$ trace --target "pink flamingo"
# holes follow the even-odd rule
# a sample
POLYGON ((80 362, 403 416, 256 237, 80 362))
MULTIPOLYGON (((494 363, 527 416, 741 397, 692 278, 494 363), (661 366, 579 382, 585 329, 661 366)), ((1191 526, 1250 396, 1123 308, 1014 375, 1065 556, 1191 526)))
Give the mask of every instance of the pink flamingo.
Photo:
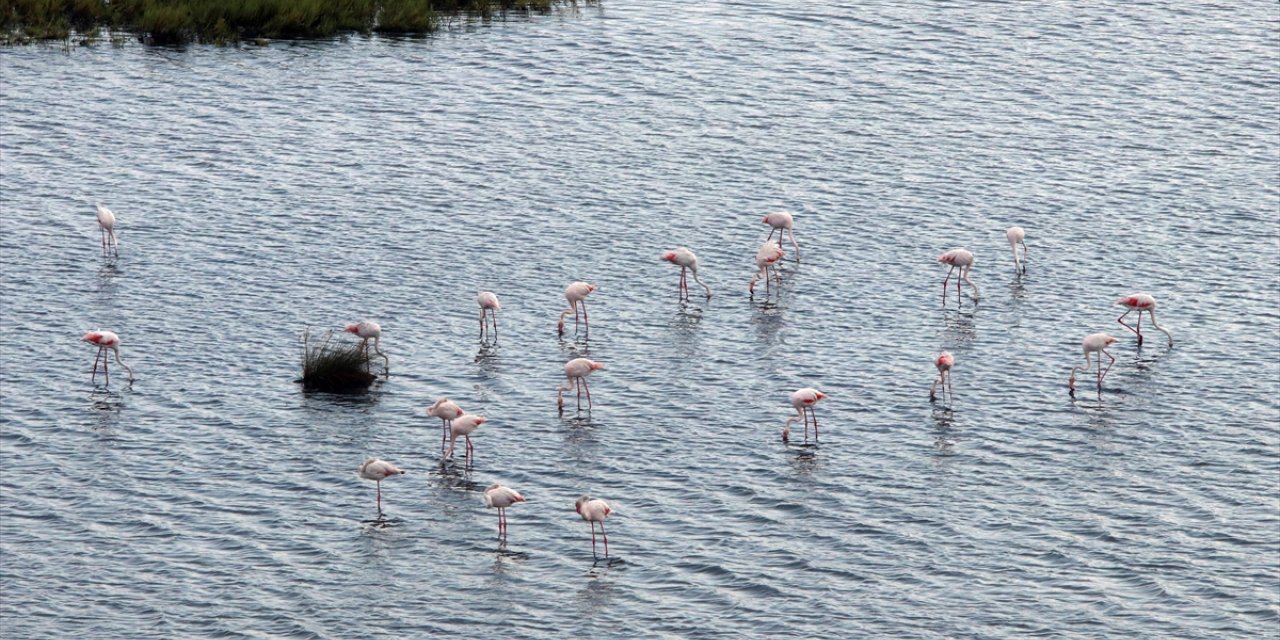
POLYGON ((451 421, 450 428, 450 438, 448 450, 444 457, 446 459, 452 459, 456 438, 462 436, 465 441, 465 456, 469 461, 473 455, 474 449, 469 434, 486 422, 487 418, 481 415, 465 414, 451 421))
POLYGON ((1019 226, 1009 227, 1006 233, 1007 238, 1011 246, 1015 263, 1015 271, 1022 273, 1026 273, 1026 263, 1027 248, 1024 241, 1025 236, 1025 232, 1023 228, 1019 226), (1017 248, 1020 244, 1022 247, 1022 255, 1020 260, 1017 248))
POLYGON ((766 242, 772 238, 774 233, 778 233, 777 247, 782 250, 783 235, 788 233, 796 255, 796 259, 799 260, 799 249, 794 235, 793 224, 793 215, 786 211, 769 212, 764 218, 762 222, 771 226, 771 230, 766 242))
POLYGON ((344 332, 353 334, 362 339, 359 347, 365 358, 366 369, 368 365, 369 340, 373 340, 373 350, 384 359, 384 370, 389 372, 389 359, 380 349, 380 342, 381 328, 378 323, 370 320, 363 320, 356 323, 349 323, 345 325, 344 332))
POLYGON ((954 364, 954 356, 949 352, 944 351, 937 356, 935 360, 935 365, 938 371, 938 377, 931 386, 930 391, 930 401, 936 401, 935 388, 937 386, 942 385, 945 401, 948 394, 954 399, 953 391, 951 388, 951 377, 950 372, 954 364))
POLYGON ((1157 305, 1153 296, 1143 293, 1136 293, 1117 299, 1116 304, 1128 308, 1117 320, 1121 324, 1137 335, 1138 345, 1143 345, 1143 336, 1141 332, 1141 318, 1144 311, 1150 315, 1152 325, 1168 337, 1168 346, 1173 347, 1173 340, 1171 334, 1156 322, 1154 314, 1157 305), (1123 318, 1136 309, 1137 313, 1137 326, 1133 327, 1123 322, 1123 318))
POLYGON ((120 339, 117 334, 110 331, 92 331, 87 333, 82 337, 82 341, 98 346, 91 382, 96 382, 96 373, 99 360, 101 360, 107 386, 109 383, 109 377, 107 351, 112 351, 119 365, 124 367, 128 373, 129 382, 132 383, 134 379, 132 369, 121 360, 119 351, 120 339))
POLYGON ((815 444, 818 440, 818 423, 813 407, 817 402, 826 398, 826 394, 812 388, 801 388, 790 394, 790 401, 797 412, 797 416, 793 416, 786 421, 782 437, 783 442, 789 442, 790 427, 793 422, 804 420, 805 429, 805 442, 808 443, 808 434, 809 416, 812 415, 815 444))
POLYGON ((589 333, 589 324, 585 302, 587 296, 598 288, 594 285, 584 282, 574 282, 567 286, 564 292, 564 296, 571 307, 561 313, 558 328, 559 336, 564 334, 565 317, 570 313, 575 313, 575 332, 579 325, 579 305, 581 305, 581 311, 582 323, 585 327, 585 331, 589 333))
POLYGON ((102 242, 103 255, 107 255, 113 251, 118 257, 118 240, 114 232, 114 227, 116 223, 116 218, 113 212, 108 208, 100 204, 96 205, 97 212, 96 216, 100 229, 100 238, 102 242))
POLYGON ((510 488, 494 482, 484 491, 483 498, 488 508, 496 508, 499 520, 499 539, 505 539, 507 535, 506 509, 514 504, 527 501, 520 493, 510 488))
POLYGON ((1083 341, 1082 346, 1086 362, 1083 367, 1077 366, 1073 367, 1069 381, 1070 395, 1075 396, 1076 371, 1086 372, 1093 366, 1090 358, 1092 354, 1097 353, 1097 389, 1100 394, 1102 390, 1102 380, 1116 360, 1105 348, 1118 341, 1118 339, 1104 332, 1087 335, 1083 341), (1111 360, 1104 371, 1101 364, 1101 355, 1105 355, 1111 360))
POLYGON ((960 280, 962 279, 972 287, 972 299, 977 301, 979 297, 979 292, 977 287, 968 276, 974 263, 974 257, 972 253, 964 249, 954 249, 946 252, 937 258, 938 262, 951 265, 943 284, 943 304, 946 304, 948 281, 955 269, 960 268, 957 280, 957 298, 959 303, 961 287, 960 280))
POLYGON ((376 482, 377 508, 379 515, 382 511, 380 504, 380 485, 381 481, 391 476, 405 474, 404 470, 400 469, 388 462, 375 458, 367 458, 358 470, 360 477, 367 480, 372 480, 376 482))
POLYGON ((425 410, 429 416, 438 417, 442 420, 442 439, 441 452, 445 450, 446 441, 451 432, 451 425, 452 421, 464 415, 464 411, 455 403, 450 400, 446 397, 441 397, 425 410))
POLYGON ((564 369, 566 377, 566 383, 557 388, 558 402, 558 408, 562 411, 564 406, 563 393, 577 387, 577 408, 581 411, 581 398, 584 389, 586 391, 589 410, 593 405, 586 377, 593 372, 605 368, 604 363, 592 361, 586 358, 576 358, 565 364, 564 369))
POLYGON ((691 272, 696 282, 704 288, 708 300, 712 295, 710 289, 698 276, 698 265, 696 255, 686 247, 680 247, 672 251, 667 252, 663 255, 663 259, 681 267, 681 271, 679 287, 681 300, 689 299, 686 271, 691 272))
POLYGON ((599 522, 601 533, 604 539, 605 557, 609 556, 607 535, 604 524, 607 517, 612 513, 612 509, 607 502, 601 499, 596 499, 583 495, 575 501, 575 509, 582 519, 591 523, 592 531, 593 555, 596 557, 595 524, 599 522))
POLYGON ((500 308, 500 304, 497 297, 494 293, 487 291, 478 293, 477 302, 481 309, 480 320, 480 338, 483 342, 487 328, 486 315, 492 320, 493 334, 493 338, 496 342, 498 331, 496 317, 496 313, 500 308))
POLYGON ((753 293, 755 283, 759 278, 764 277, 767 291, 770 283, 769 269, 773 269, 774 275, 780 282, 781 278, 777 273, 776 265, 784 257, 784 251, 780 245, 775 246, 767 239, 759 248, 755 257, 755 263, 758 271, 753 275, 749 284, 749 292, 753 293))

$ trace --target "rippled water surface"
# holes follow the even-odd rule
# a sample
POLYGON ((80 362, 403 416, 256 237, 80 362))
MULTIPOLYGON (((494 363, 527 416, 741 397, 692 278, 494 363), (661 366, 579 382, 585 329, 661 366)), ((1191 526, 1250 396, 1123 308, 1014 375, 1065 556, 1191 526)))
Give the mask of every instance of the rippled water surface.
POLYGON ((609 2, 603 7, 470 27, 423 39, 358 38, 241 48, 23 47, 0 50, 4 100, 0 119, 3 405, 0 506, 4 637, 575 637, 1263 637, 1280 625, 1278 177, 1279 8, 1273 3, 788 3, 609 2), (299 334, 367 316, 381 321, 392 374, 365 396, 304 395, 297 385, 299 334), (747 296, 764 211, 793 209, 802 261, 786 263, 780 292, 747 296), (441 395, 491 419, 476 432, 473 469, 438 465, 438 424, 423 409, 441 395), (1074 401, 1065 387, 1084 335, 1101 330, 1121 337, 1101 398, 1086 375, 1074 401), (976 253, 980 304, 942 309, 940 252, 962 245, 976 253), (554 393, 564 361, 583 354, 608 364, 592 377, 593 412, 557 416, 554 393), (93 350, 77 340, 90 328, 115 329, 138 379, 130 388, 115 368, 109 391, 90 385, 93 350), (779 438, 792 389, 821 388, 821 447, 784 446, 779 438), (1176 345, 1152 337, 1141 347, 1116 321, 1115 297, 1151 291, 1176 345), (583 492, 611 500, 610 563, 593 563, 588 528, 572 508, 583 492), (714 298, 677 303, 677 270, 659 256, 680 244, 695 249, 714 298), (590 339, 556 337, 564 285, 592 281, 590 339), (529 499, 510 510, 510 541, 502 550, 479 491, 500 479, 529 499), (354 471, 371 454, 409 469, 383 486, 388 527, 375 524, 374 487, 354 471), (481 350, 474 294, 493 289, 504 301, 497 347, 481 350), (954 402, 930 404, 931 357, 944 348, 956 355, 954 402), (120 259, 102 259, 92 209, 100 201, 120 216, 120 259), (1003 229, 1026 227, 1030 270, 1016 278, 1003 229))

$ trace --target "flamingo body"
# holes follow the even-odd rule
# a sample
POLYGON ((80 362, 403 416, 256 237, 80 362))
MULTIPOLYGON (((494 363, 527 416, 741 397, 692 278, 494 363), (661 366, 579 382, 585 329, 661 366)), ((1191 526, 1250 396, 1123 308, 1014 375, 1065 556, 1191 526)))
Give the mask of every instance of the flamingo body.
POLYGON ((403 475, 405 471, 386 461, 375 458, 367 458, 358 469, 358 473, 362 479, 375 481, 377 487, 376 491, 377 499, 376 497, 378 511, 381 515, 380 498, 380 482, 394 475, 403 475))
POLYGON ((799 259, 799 249, 795 239, 794 228, 794 219, 792 213, 785 211, 767 213, 763 219, 763 223, 770 225, 771 230, 766 242, 772 239, 774 232, 779 234, 777 242, 778 249, 782 249, 783 235, 788 235, 796 252, 797 260, 799 259))
POLYGON ((1076 376, 1077 371, 1084 372, 1092 368, 1091 356, 1097 353, 1097 389, 1100 394, 1102 390, 1102 380, 1116 360, 1106 349, 1111 345, 1118 341, 1118 339, 1104 332, 1087 335, 1082 342, 1082 350, 1086 361, 1083 367, 1079 366, 1073 367, 1069 381, 1069 391, 1074 397, 1076 376), (1104 371, 1101 363, 1101 358, 1104 354, 1111 360, 1104 371))
POLYGON ((780 280, 780 276, 776 276, 776 265, 784 256, 784 251, 780 245, 775 245, 767 240, 758 248, 755 258, 756 271, 749 284, 749 291, 753 293, 755 284, 759 278, 764 277, 767 288, 770 283, 769 269, 774 269, 775 276, 780 280))
POLYGON ((1026 269, 1026 257, 1027 249, 1024 241, 1025 237, 1025 230, 1019 226, 1013 226, 1006 230, 1006 236, 1011 246, 1015 263, 1015 271, 1021 273, 1025 273, 1026 269), (1021 258, 1019 258, 1018 250, 1018 245, 1021 245, 1023 250, 1021 258))
POLYGON ((698 274, 698 261, 696 255, 689 249, 685 247, 680 247, 672 251, 668 251, 663 255, 663 259, 681 267, 680 286, 681 300, 688 300, 688 288, 686 276, 686 271, 691 272, 695 280, 705 291, 707 299, 711 297, 711 292, 709 288, 700 278, 698 274))
POLYGON ((960 298, 961 278, 972 287, 972 298, 976 301, 979 297, 978 288, 968 276, 975 262, 973 253, 965 249, 951 249, 940 256, 936 260, 951 267, 943 284, 943 304, 946 305, 947 287, 953 271, 960 269, 956 285, 958 302, 960 298))
POLYGON ((481 310, 480 314, 481 340, 483 341, 487 330, 488 324, 485 319, 489 317, 492 321, 493 336, 496 341, 498 331, 497 326, 496 313, 501 307, 498 297, 493 293, 489 291, 482 291, 477 296, 477 302, 481 310))
POLYGON ((1141 331, 1142 313, 1146 312, 1150 317, 1152 325, 1167 336, 1169 347, 1173 346, 1173 340, 1171 334, 1162 326, 1157 323, 1155 316, 1155 312, 1157 305, 1155 298, 1149 294, 1137 293, 1122 297, 1116 301, 1117 305, 1126 307, 1126 311, 1116 320, 1137 335, 1138 345, 1142 345, 1144 340, 1141 331), (1122 320, 1132 311, 1137 311, 1137 326, 1130 326, 1122 320))
POLYGON ((558 326, 558 334, 563 335, 566 316, 570 313, 575 314, 575 331, 579 325, 579 315, 580 313, 585 330, 589 333, 589 324, 585 302, 586 297, 596 290, 597 286, 589 283, 578 281, 568 285, 564 291, 564 295, 570 307, 561 313, 558 326))
POLYGON ((499 538, 505 538, 507 531, 506 515, 505 509, 517 503, 525 502, 525 498, 518 492, 495 482, 484 491, 483 498, 487 507, 497 509, 499 520, 499 538))
POLYGON ((589 522, 592 528, 593 555, 596 555, 595 527, 598 522, 604 539, 605 557, 609 556, 607 536, 604 525, 606 519, 613 511, 609 504, 601 499, 596 499, 583 495, 575 501, 575 509, 582 519, 589 522))
POLYGON ((568 362, 563 366, 566 377, 566 383, 557 388, 558 396, 558 407, 563 411, 563 393, 576 387, 578 396, 578 409, 581 410, 581 399, 584 389, 588 400, 588 409, 593 405, 586 377, 593 372, 605 368, 604 363, 598 362, 585 358, 576 358, 568 362))
POLYGON ((813 412, 813 406, 818 402, 826 398, 826 394, 813 388, 801 388, 791 393, 789 397, 791 404, 797 410, 797 415, 790 418, 785 423, 782 438, 783 442, 789 442, 790 427, 793 422, 804 421, 806 443, 808 438, 808 428, 810 415, 813 421, 815 442, 818 438, 818 425, 816 416, 813 412))
POLYGON ((115 332, 99 330, 88 332, 82 336, 82 341, 97 346, 98 350, 95 360, 93 373, 91 381, 96 381, 96 374, 99 360, 101 360, 107 386, 109 384, 109 376, 107 351, 112 352, 118 364, 126 369, 130 383, 135 379, 131 368, 122 361, 119 350, 121 340, 115 332))

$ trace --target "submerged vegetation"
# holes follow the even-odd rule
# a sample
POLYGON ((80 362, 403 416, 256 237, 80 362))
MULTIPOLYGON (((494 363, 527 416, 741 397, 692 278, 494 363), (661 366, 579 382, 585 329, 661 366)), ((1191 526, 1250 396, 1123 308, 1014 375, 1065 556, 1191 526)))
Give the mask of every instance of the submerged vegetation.
POLYGON ((104 29, 111 33, 113 42, 120 42, 119 33, 127 33, 151 44, 178 44, 192 42, 227 44, 245 40, 328 37, 344 33, 367 33, 422 34, 437 30, 446 19, 457 16, 490 19, 512 13, 545 13, 558 6, 579 4, 576 0, 0 0, 0 25, 6 45, 42 40, 69 39, 76 33, 83 45, 95 41, 104 29))
POLYGON ((339 339, 332 330, 325 332, 322 338, 313 341, 308 329, 303 335, 302 377, 300 381, 307 390, 341 393, 361 392, 368 389, 376 377, 370 370, 371 364, 367 351, 362 349, 359 342, 339 339))

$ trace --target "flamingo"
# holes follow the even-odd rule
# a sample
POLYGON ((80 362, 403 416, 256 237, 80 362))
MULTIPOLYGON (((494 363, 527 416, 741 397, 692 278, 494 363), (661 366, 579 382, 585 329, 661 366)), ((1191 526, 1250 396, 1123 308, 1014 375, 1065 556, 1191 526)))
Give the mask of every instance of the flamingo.
POLYGON ((795 239, 793 227, 793 216, 790 212, 784 211, 778 211, 769 213, 763 218, 763 223, 768 224, 772 227, 769 235, 766 241, 772 238, 775 231, 779 234, 777 245, 780 250, 782 247, 783 235, 788 233, 792 244, 796 252, 796 257, 799 261, 799 249, 795 239))
POLYGON ((376 353, 384 358, 384 370, 389 372, 389 359, 380 349, 380 342, 381 328, 378 323, 370 320, 363 320, 356 323, 345 324, 344 331, 355 335, 362 339, 359 348, 365 357, 366 369, 368 365, 368 356, 369 340, 373 339, 373 348, 376 353))
POLYGON ((1077 366, 1073 367, 1069 381, 1070 394, 1074 397, 1076 376, 1077 371, 1086 372, 1093 366, 1090 357, 1092 353, 1097 353, 1097 389, 1100 394, 1102 390, 1102 380, 1116 360, 1105 348, 1118 341, 1118 339, 1104 332, 1087 335, 1084 339, 1082 345, 1086 363, 1083 367, 1077 366), (1101 360, 1102 355, 1106 355, 1110 361, 1105 371, 1102 367, 1101 360))
POLYGON ((514 504, 527 501, 520 493, 510 488, 494 482, 484 491, 483 498, 487 508, 496 508, 499 520, 499 539, 505 539, 507 532, 506 509, 514 504))
POLYGON ((445 459, 452 459, 455 442, 457 437, 462 436, 465 441, 465 457, 469 460, 472 456, 474 449, 469 437, 469 434, 486 422, 487 418, 481 415, 465 414, 451 421, 449 447, 447 452, 444 456, 445 459))
POLYGON ((782 437, 783 442, 789 442, 790 427, 793 422, 803 420, 805 427, 805 441, 808 442, 808 434, 809 416, 813 415, 814 438, 816 443, 818 439, 818 423, 812 406, 827 397, 824 393, 812 388, 801 388, 790 394, 790 402, 797 411, 797 415, 790 418, 786 421, 782 437))
POLYGON ((425 410, 429 416, 438 417, 442 420, 442 440, 441 451, 443 452, 445 448, 445 443, 451 432, 451 422, 464 414, 464 411, 455 403, 450 400, 446 397, 441 397, 425 410))
POLYGON ((375 481, 377 488, 377 510, 380 515, 382 511, 380 504, 380 482, 385 479, 391 476, 405 474, 404 470, 400 469, 388 462, 375 458, 368 458, 358 467, 358 472, 361 478, 375 481))
POLYGON ((558 408, 562 411, 564 406, 563 393, 576 387, 578 396, 577 408, 581 411, 581 398, 583 390, 585 389, 588 401, 588 411, 593 406, 589 389, 586 378, 591 373, 605 367, 604 363, 592 361, 586 358, 576 358, 565 364, 564 369, 566 377, 566 383, 557 388, 558 402, 558 408))
POLYGON ((970 251, 963 249, 954 249, 946 252, 937 258, 938 262, 950 265, 950 269, 943 283, 944 289, 943 305, 946 305, 947 286, 952 273, 956 268, 960 269, 957 281, 957 299, 960 300, 961 278, 973 288, 972 297, 976 302, 979 297, 978 287, 968 277, 974 263, 974 256, 970 251))
POLYGON ((1012 250, 1015 263, 1015 271, 1022 273, 1026 272, 1025 261, 1026 263, 1027 248, 1024 241, 1025 236, 1025 232, 1023 228, 1019 226, 1013 226, 1006 231, 1006 235, 1012 250), (1020 260, 1017 248, 1020 243, 1023 249, 1021 258, 1020 260))
POLYGON ((579 304, 581 304, 582 323, 585 327, 585 331, 589 333, 589 323, 584 299, 591 293, 596 290, 597 286, 584 282, 574 282, 567 286, 564 292, 564 296, 569 303, 570 307, 561 313, 558 328, 559 336, 564 334, 565 317, 570 313, 575 313, 575 332, 578 328, 579 304))
POLYGON ((477 302, 481 309, 480 320, 480 338, 483 342, 487 327, 486 316, 492 319, 493 333, 493 338, 496 342, 498 331, 496 317, 496 313, 500 308, 500 304, 498 298, 494 293, 487 291, 481 291, 477 297, 477 302))
POLYGON ((931 386, 930 391, 930 401, 936 401, 935 388, 937 386, 942 385, 944 393, 944 401, 949 393, 954 398, 953 391, 951 388, 951 378, 950 371, 954 364, 954 356, 949 352, 944 351, 937 356, 934 363, 938 371, 938 377, 931 386))
POLYGON ((1168 337, 1168 346, 1173 347, 1173 340, 1171 334, 1155 321, 1154 311, 1157 305, 1153 296, 1143 293, 1136 293, 1117 299, 1116 304, 1128 308, 1117 320, 1121 324, 1137 335, 1138 344, 1142 345, 1144 340, 1140 329, 1142 314, 1145 310, 1150 316, 1152 325, 1168 337), (1136 309, 1138 311, 1136 328, 1123 322, 1123 318, 1136 309))
POLYGON ((757 271, 753 276, 749 284, 749 292, 753 293, 755 283, 760 278, 764 276, 767 290, 770 282, 769 269, 773 268, 776 276, 776 264, 784 257, 784 250, 780 246, 775 246, 767 239, 759 248, 755 257, 755 263, 757 267, 757 271))
POLYGON ((604 539, 605 557, 609 555, 608 548, 607 533, 604 526, 605 519, 612 513, 612 509, 607 502, 601 499, 596 499, 583 495, 575 501, 575 509, 582 519, 591 523, 592 531, 593 556, 596 556, 595 525, 598 521, 604 539))
POLYGON ((134 379, 132 369, 121 360, 119 352, 120 337, 112 331, 90 331, 82 337, 82 341, 98 346, 91 382, 96 380, 96 374, 99 358, 102 363, 106 384, 109 385, 109 376, 107 354, 107 350, 112 351, 119 365, 124 367, 128 373, 129 382, 132 383, 134 379))
POLYGON ((118 257, 118 240, 114 232, 114 227, 116 222, 116 218, 113 212, 108 208, 100 204, 96 204, 97 219, 100 229, 100 237, 102 244, 103 255, 107 255, 113 251, 118 257))
POLYGON ((712 295, 710 289, 700 278, 697 271, 698 265, 696 255, 686 247, 680 247, 663 255, 663 259, 681 267, 681 271, 679 288, 682 300, 688 300, 688 289, 686 271, 692 272, 695 281, 705 290, 708 300, 712 295))

